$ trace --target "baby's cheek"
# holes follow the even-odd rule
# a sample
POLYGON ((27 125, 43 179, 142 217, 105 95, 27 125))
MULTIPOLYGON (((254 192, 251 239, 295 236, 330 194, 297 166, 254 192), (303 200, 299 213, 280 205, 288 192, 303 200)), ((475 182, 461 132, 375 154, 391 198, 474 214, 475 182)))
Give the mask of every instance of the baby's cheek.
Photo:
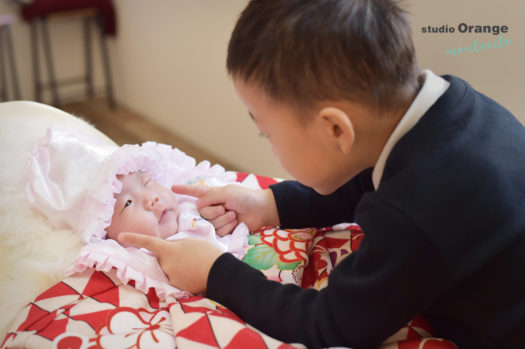
POLYGON ((121 231, 117 231, 111 230, 112 231, 107 231, 105 239, 111 239, 116 241, 120 244, 125 247, 127 247, 129 246, 125 244, 118 241, 118 236, 122 233, 121 231))
POLYGON ((158 221, 156 219, 152 219, 152 220, 140 226, 140 233, 142 234, 154 236, 158 237, 159 235, 160 229, 158 221))
POLYGON ((174 215, 167 224, 164 225, 159 227, 160 231, 159 237, 163 239, 167 238, 172 235, 178 232, 178 216, 174 215))

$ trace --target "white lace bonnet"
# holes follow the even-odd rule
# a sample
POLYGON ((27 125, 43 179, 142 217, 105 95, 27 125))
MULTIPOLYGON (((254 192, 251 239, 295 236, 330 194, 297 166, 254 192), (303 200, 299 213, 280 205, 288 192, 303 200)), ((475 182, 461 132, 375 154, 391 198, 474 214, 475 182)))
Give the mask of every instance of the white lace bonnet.
POLYGON ((168 145, 151 142, 147 142, 141 145, 125 145, 121 147, 105 143, 93 137, 68 128, 49 128, 43 139, 36 144, 29 156, 29 166, 27 186, 27 192, 30 202, 46 216, 56 228, 67 228, 79 233, 83 243, 93 243, 105 238, 106 233, 105 228, 110 225, 115 203, 114 194, 121 192, 121 184, 116 176, 143 170, 162 185, 169 187, 174 184, 190 184, 201 181, 212 185, 216 182, 222 184, 234 182, 236 177, 233 172, 227 172, 219 165, 210 166, 208 161, 200 162, 197 166, 195 159, 168 145))

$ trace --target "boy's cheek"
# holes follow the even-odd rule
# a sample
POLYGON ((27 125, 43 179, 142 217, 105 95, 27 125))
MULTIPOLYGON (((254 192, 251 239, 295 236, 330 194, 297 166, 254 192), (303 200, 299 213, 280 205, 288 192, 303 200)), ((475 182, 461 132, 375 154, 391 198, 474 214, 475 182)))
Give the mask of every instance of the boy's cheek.
POLYGON ((274 145, 272 144, 271 148, 273 153, 276 158, 279 158, 278 154, 274 145))

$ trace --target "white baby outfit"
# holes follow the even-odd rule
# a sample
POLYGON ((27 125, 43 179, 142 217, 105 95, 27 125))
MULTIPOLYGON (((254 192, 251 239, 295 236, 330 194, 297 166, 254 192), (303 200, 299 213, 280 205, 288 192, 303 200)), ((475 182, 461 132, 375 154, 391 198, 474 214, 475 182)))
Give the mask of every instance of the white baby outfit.
MULTIPOLYGON (((168 145, 150 142, 140 145, 125 145, 121 147, 108 145, 72 129, 62 128, 50 128, 43 139, 35 146, 29 157, 29 168, 27 190, 29 201, 45 215, 55 227, 71 229, 79 234, 84 245, 66 275, 71 275, 89 268, 107 272, 115 267, 117 276, 124 284, 133 279, 135 287, 146 294, 153 287, 161 301, 168 296, 180 297, 188 294, 171 286, 154 256, 144 249, 124 248, 114 240, 106 239, 106 228, 110 225, 116 200, 113 195, 120 193, 122 186, 117 176, 142 170, 160 184, 169 188, 175 184, 220 186, 235 183, 236 173, 226 171, 219 165, 212 166, 206 161, 196 164, 195 159, 168 145)), ((199 216, 195 203, 196 198, 175 194, 179 205, 178 232, 167 239, 174 239, 191 237, 208 240, 224 251, 241 258, 247 245, 249 230, 244 224, 238 225, 232 234, 222 237, 216 235, 213 225, 199 216)))

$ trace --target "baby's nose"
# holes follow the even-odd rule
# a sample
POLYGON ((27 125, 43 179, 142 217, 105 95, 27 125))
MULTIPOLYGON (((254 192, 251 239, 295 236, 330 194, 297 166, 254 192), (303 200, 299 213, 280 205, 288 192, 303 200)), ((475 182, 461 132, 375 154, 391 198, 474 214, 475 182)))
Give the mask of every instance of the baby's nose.
POLYGON ((155 195, 151 196, 146 200, 146 208, 147 208, 151 210, 155 208, 159 203, 159 197, 155 195))

